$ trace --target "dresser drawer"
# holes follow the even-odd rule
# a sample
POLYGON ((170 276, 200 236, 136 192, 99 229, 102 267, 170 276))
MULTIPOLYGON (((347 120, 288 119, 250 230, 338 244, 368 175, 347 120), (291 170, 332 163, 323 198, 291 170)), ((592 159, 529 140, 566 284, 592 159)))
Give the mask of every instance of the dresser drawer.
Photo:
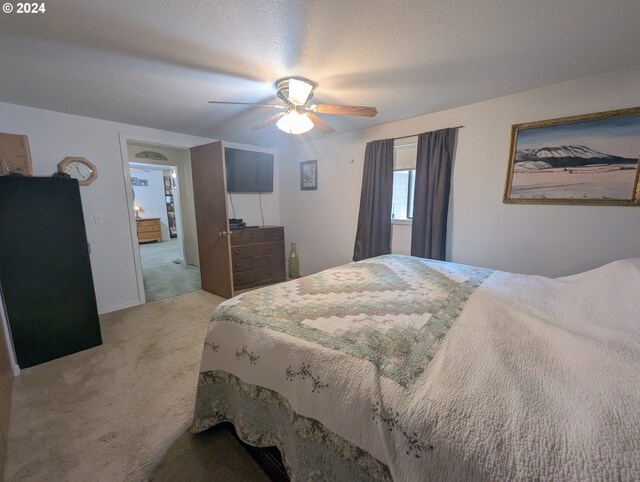
POLYGON ((284 253, 278 253, 267 256, 252 256, 245 258, 240 258, 234 259, 232 264, 233 272, 237 273, 251 269, 265 268, 271 266, 275 266, 284 265, 284 253))
POLYGON ((262 237, 262 241, 267 242, 275 241, 284 240, 284 227, 274 227, 272 228, 265 228, 261 230, 262 237))
POLYGON ((273 227, 269 228, 231 230, 231 244, 232 246, 265 242, 284 240, 284 227, 273 227))
POLYGON ((235 287, 248 284, 253 283, 256 279, 256 275, 257 271, 255 270, 246 271, 233 274, 233 283, 235 287))
POLYGON ((255 250, 254 255, 257 256, 269 255, 270 254, 284 253, 284 241, 274 241, 276 242, 263 243, 255 245, 255 250))
POLYGON ((234 259, 231 265, 234 273, 238 273, 242 271, 246 271, 249 269, 256 269, 256 257, 252 256, 248 258, 242 258, 234 259))
POLYGON ((146 219, 148 220, 143 219, 139 219, 135 221, 138 227, 147 226, 158 226, 160 220, 158 219, 146 219))
POLYGON ((244 258, 254 256, 261 256, 280 253, 284 253, 284 242, 280 241, 276 241, 276 242, 247 245, 240 245, 232 246, 231 250, 233 259, 244 258))
POLYGON ((256 255, 256 245, 237 245, 231 247, 232 256, 233 260, 240 258, 252 257, 256 255))
POLYGON ((275 278, 283 278, 285 275, 285 270, 284 266, 280 266, 276 267, 269 267, 255 270, 255 281, 260 281, 275 278))
POLYGON ((262 242, 264 236, 260 229, 241 229, 237 230, 231 230, 231 244, 232 246, 262 242))
POLYGON ((137 232, 140 233, 153 233, 160 232, 160 226, 156 225, 141 225, 137 226, 137 232))
POLYGON ((255 268, 262 268, 282 265, 283 267, 285 262, 284 257, 284 253, 279 253, 271 255, 265 256, 260 256, 253 258, 255 261, 255 268))

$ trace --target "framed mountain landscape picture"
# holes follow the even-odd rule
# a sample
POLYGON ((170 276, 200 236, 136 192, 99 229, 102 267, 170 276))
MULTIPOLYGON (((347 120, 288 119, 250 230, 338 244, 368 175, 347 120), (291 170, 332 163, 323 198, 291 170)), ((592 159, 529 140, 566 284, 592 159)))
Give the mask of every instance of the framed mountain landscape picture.
POLYGON ((640 169, 640 107, 513 125, 512 129, 510 157, 504 196, 504 203, 555 204, 640 205, 639 173, 640 169))

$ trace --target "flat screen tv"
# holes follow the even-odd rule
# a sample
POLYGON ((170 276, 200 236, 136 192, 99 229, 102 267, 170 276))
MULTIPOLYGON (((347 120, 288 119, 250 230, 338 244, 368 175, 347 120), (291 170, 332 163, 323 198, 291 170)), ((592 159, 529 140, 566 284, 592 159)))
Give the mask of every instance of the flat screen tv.
POLYGON ((274 157, 272 154, 263 153, 231 148, 225 148, 225 156, 227 183, 227 192, 234 192, 257 193, 273 192, 273 179, 274 157))

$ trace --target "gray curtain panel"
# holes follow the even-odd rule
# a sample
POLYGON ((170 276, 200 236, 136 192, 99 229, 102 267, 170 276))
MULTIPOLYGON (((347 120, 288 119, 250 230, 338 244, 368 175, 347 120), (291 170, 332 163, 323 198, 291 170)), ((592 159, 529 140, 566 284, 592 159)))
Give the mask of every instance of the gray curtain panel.
POLYGON ((448 210, 454 146, 457 132, 457 128, 450 128, 421 134, 418 139, 412 230, 411 255, 426 258, 441 260, 445 260, 448 210))
POLYGON ((394 142, 393 138, 370 142, 366 145, 360 205, 353 260, 357 261, 380 255, 391 253, 391 213, 392 209, 394 142))

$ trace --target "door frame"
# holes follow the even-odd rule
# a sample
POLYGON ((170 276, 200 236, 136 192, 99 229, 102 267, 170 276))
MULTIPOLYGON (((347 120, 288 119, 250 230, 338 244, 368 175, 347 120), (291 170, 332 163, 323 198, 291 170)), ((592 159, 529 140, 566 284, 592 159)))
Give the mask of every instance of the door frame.
MULTIPOLYGON (((123 177, 129 222, 130 237, 131 241, 139 304, 145 304, 146 300, 139 244, 137 238, 136 223, 135 212, 133 208, 133 198, 131 188, 131 181, 127 143, 147 144, 153 146, 181 149, 187 150, 201 143, 197 142, 183 142, 169 141, 159 138, 130 134, 119 132, 119 137, 123 177)), ((184 222, 184 214, 181 213, 184 222)), ((183 183, 187 182, 186 178, 183 183)))
MULTIPOLYGON (((129 161, 130 170, 145 170, 144 166, 148 166, 146 169, 149 170, 159 171, 161 167, 163 172, 173 170, 175 176, 175 180, 178 186, 177 199, 174 198, 174 204, 176 216, 176 226, 178 233, 178 243, 183 259, 186 264, 186 252, 184 228, 183 223, 182 203, 180 199, 182 192, 181 187, 185 189, 182 178, 181 169, 180 163, 172 161, 163 161, 139 159, 145 162, 129 161), (131 166, 132 163, 137 164, 137 166, 131 166), (172 162, 174 164, 168 164, 172 162)), ((168 223, 167 227, 170 235, 168 223)), ((154 147, 161 147, 156 145, 154 147)), ((152 149, 154 146, 150 146, 152 149)), ((168 214, 167 219, 168 222, 168 214)))

